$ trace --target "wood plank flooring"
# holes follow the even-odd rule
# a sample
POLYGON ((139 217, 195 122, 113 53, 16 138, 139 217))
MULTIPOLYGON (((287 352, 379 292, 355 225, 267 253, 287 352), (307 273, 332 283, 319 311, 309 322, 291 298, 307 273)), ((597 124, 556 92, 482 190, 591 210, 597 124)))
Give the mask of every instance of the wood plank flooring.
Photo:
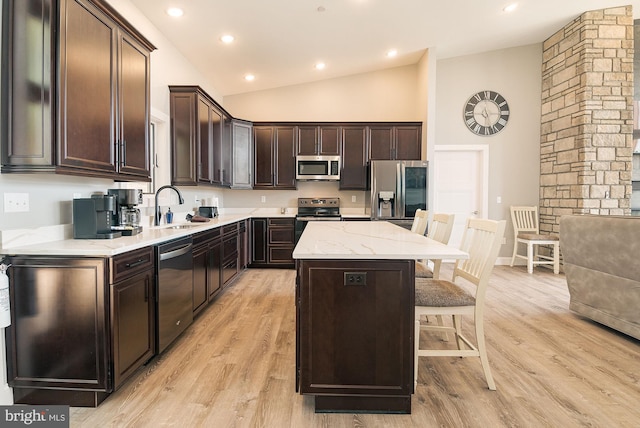
MULTIPOLYGON (((176 343, 141 369, 118 391, 97 408, 71 408, 71 427, 474 427, 640 427, 640 342, 576 315, 568 310, 568 293, 565 278, 540 267, 530 276, 524 267, 499 266, 494 269, 487 295, 485 326, 489 357, 498 391, 488 391, 478 358, 421 358, 417 391, 412 398, 412 415, 344 414, 314 414, 313 398, 295 394, 295 318, 293 270, 249 269, 204 312, 176 343)), ((450 277, 451 266, 444 264, 442 270, 443 277, 450 277)), ((423 336, 422 340, 440 340, 423 336)))

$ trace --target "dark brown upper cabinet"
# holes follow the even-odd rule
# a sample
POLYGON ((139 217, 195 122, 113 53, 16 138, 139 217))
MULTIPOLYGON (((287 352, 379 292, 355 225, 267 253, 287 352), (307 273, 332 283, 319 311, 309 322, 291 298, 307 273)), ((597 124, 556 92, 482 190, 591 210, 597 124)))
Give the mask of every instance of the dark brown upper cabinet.
POLYGON ((223 115, 212 99, 199 87, 189 86, 170 86, 171 147, 172 157, 172 185, 221 184, 221 147, 223 135, 223 115))
POLYGON ((2 115, 2 172, 34 172, 47 171, 68 174, 136 181, 150 181, 149 115, 150 52, 156 48, 105 2, 98 0, 31 0, 27 2, 3 2, 3 38, 2 115))
POLYGON ((369 131, 369 160, 421 160, 421 139, 422 127, 420 123, 404 123, 402 124, 381 124, 371 125, 369 131))
POLYGON ((295 168, 296 126, 261 125, 257 126, 254 124, 254 187, 264 189, 296 189, 295 168))
POLYGON ((297 151, 297 155, 340 155, 340 126, 335 126, 299 125, 297 128, 298 134, 297 151))
POLYGON ((366 190, 367 180, 368 149, 367 132, 367 127, 363 125, 355 125, 351 126, 344 126, 341 128, 342 136, 342 157, 340 181, 340 190, 366 190))
MULTIPOLYGON (((171 141, 172 163, 172 185, 193 185, 204 184, 233 187, 233 168, 235 164, 250 164, 251 154, 250 150, 234 151, 235 137, 246 136, 240 133, 234 133, 233 118, 203 90, 197 86, 169 86, 170 95, 171 141), (245 160, 235 159, 235 155, 244 156, 245 160)), ((243 145, 246 141, 237 143, 243 145)))
POLYGON ((253 185, 253 132, 251 123, 249 122, 236 119, 232 119, 232 126, 231 130, 232 136, 232 160, 233 164, 231 168, 232 175, 231 184, 231 189, 251 189, 253 185))

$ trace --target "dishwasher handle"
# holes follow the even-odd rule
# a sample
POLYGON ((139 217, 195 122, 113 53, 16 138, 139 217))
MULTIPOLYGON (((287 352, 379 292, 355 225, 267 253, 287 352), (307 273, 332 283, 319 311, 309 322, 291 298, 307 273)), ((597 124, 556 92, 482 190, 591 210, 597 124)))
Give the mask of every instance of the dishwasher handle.
POLYGON ((192 247, 192 243, 190 243, 186 245, 170 251, 166 252, 160 254, 160 261, 162 261, 172 259, 178 257, 187 253, 191 251, 192 247))

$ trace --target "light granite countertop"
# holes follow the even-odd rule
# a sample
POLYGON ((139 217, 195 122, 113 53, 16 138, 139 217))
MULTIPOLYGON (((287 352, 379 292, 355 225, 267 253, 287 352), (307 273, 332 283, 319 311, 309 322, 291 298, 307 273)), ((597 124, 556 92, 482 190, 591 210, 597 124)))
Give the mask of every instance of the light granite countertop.
POLYGON ((426 237, 419 235, 401 227, 385 221, 348 221, 344 222, 310 222, 305 229, 293 253, 294 259, 464 259, 468 258, 468 254, 456 248, 448 246, 426 237))
POLYGON ((280 209, 257 209, 253 210, 226 210, 216 217, 207 222, 188 223, 185 219, 185 213, 175 213, 175 219, 182 219, 169 225, 165 224, 158 226, 143 226, 143 232, 133 236, 124 236, 112 239, 73 239, 72 225, 61 225, 30 229, 1 231, 1 241, 0 255, 25 255, 110 257, 147 246, 158 244, 253 217, 279 217, 294 218, 296 214, 292 209, 282 214, 280 209), (178 229, 172 227, 182 225, 188 225, 187 227, 178 229))
MULTIPOLYGON (((71 224, 43 227, 32 229, 6 230, 0 231, 0 255, 82 256, 91 257, 110 257, 148 246, 158 244, 204 231, 249 218, 272 217, 295 218, 297 210, 288 208, 283 213, 280 208, 264 208, 260 209, 223 209, 218 217, 202 223, 188 223, 185 219, 185 213, 176 212, 174 216, 177 221, 170 225, 165 224, 158 226, 143 225, 143 232, 133 236, 124 236, 112 239, 73 239, 73 228, 71 224), (189 225, 184 228, 171 228, 180 225, 189 225)), ((343 217, 347 219, 369 219, 361 210, 345 210, 343 217)), ((340 224, 343 222, 330 222, 340 224)), ((368 222, 354 222, 358 223, 370 223, 368 222)), ((149 220, 144 223, 149 224, 149 220)))

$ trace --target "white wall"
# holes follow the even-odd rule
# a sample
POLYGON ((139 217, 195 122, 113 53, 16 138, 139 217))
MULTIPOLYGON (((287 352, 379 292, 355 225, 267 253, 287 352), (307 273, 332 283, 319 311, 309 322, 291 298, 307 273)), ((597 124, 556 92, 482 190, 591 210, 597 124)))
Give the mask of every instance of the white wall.
POLYGON ((500 256, 508 256, 512 253, 513 235, 509 210, 509 205, 537 205, 539 188, 541 87, 542 44, 526 46, 437 61, 435 144, 489 145, 489 219, 507 219, 507 244, 502 247, 500 256), (498 134, 488 137, 477 136, 468 130, 462 118, 464 104, 471 95, 482 90, 491 90, 501 93, 507 100, 511 113, 508 125, 498 134), (496 203, 498 195, 503 199, 501 204, 496 203))
POLYGON ((419 95, 416 89, 418 74, 417 66, 411 65, 362 74, 291 86, 224 97, 224 106, 233 116, 255 121, 420 121, 424 119, 419 114, 418 105, 419 95))

